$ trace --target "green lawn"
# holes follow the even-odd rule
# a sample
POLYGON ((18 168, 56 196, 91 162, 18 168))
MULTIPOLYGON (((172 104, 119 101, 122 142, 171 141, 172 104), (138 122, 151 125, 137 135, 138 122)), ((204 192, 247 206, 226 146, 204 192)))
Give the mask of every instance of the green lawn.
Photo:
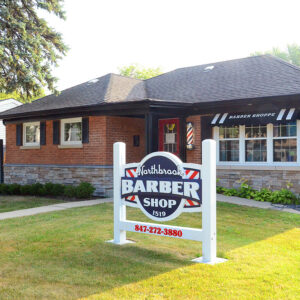
POLYGON ((0 213, 12 211, 17 210, 25 209, 29 208, 42 206, 65 202, 64 200, 58 199, 40 197, 26 196, 0 196, 0 213))
MULTIPOLYGON (((136 233, 128 233, 128 237, 138 243, 120 246, 104 242, 112 238, 113 226, 112 214, 113 208, 112 204, 103 204, 91 207, 73 209, 23 218, 0 221, 0 299, 75 299, 79 298, 98 299, 253 299, 299 299, 300 291, 300 216, 282 212, 243 207, 224 203, 218 203, 218 256, 229 258, 228 262, 214 266, 190 263, 191 259, 201 255, 201 244, 197 242, 159 237, 136 233)), ((201 213, 187 214, 181 216, 170 224, 200 227, 201 213)), ((138 209, 128 209, 128 218, 147 221, 138 209)))

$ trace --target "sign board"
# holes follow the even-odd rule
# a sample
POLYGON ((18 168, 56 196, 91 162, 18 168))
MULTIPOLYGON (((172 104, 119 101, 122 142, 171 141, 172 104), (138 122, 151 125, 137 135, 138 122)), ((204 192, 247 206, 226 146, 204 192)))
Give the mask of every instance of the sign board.
POLYGON ((156 152, 146 156, 139 164, 130 164, 129 167, 125 167, 125 176, 121 178, 121 198, 125 200, 129 206, 139 207, 148 218, 157 221, 168 221, 173 219, 180 215, 182 211, 188 208, 196 209, 200 210, 202 193, 201 191, 200 166, 188 164, 183 164, 177 156, 167 152, 156 152))
POLYGON ((114 143, 114 238, 113 243, 120 245, 131 242, 126 239, 126 231, 137 232, 161 236, 166 236, 183 239, 188 239, 202 242, 202 250, 203 256, 192 261, 213 264, 225 261, 216 257, 216 151, 215 140, 205 140, 202 145, 203 153, 203 165, 183 163, 177 156, 167 152, 155 152, 148 155, 139 163, 125 164, 125 143, 114 143), (138 208, 150 219, 160 222, 169 221, 176 218, 183 212, 202 212, 202 229, 167 225, 141 222, 126 219, 126 205, 138 208))

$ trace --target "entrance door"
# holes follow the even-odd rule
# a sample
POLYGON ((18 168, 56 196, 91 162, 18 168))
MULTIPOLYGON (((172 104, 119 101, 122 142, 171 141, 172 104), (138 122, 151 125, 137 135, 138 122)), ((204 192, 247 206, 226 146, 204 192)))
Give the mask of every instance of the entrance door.
POLYGON ((159 148, 158 146, 159 151, 165 151, 170 152, 178 156, 179 158, 180 154, 180 143, 179 145, 180 138, 179 123, 179 119, 175 118, 177 119, 160 119, 159 122, 159 148))

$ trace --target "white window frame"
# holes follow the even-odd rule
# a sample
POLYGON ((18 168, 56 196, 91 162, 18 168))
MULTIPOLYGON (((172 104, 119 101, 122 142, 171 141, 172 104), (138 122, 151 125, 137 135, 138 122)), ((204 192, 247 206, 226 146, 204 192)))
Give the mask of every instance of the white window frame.
POLYGON ((245 125, 240 125, 239 128, 240 135, 239 136, 239 161, 230 161, 228 162, 224 161, 220 161, 219 141, 223 139, 219 139, 219 127, 213 127, 213 137, 216 142, 216 147, 217 155, 216 159, 217 161, 217 165, 222 166, 235 166, 233 165, 240 166, 300 166, 300 120, 296 121, 297 128, 297 132, 296 137, 280 137, 283 138, 288 138, 297 139, 297 162, 273 162, 273 139, 277 139, 273 137, 273 124, 267 124, 267 162, 245 162, 245 140, 246 142, 245 133, 245 125))
MULTIPOLYGON (((220 139, 219 136, 219 130, 218 131, 218 146, 220 145, 219 141, 239 141, 239 150, 241 146, 240 139, 241 141, 241 133, 240 129, 242 128, 239 128, 239 137, 237 138, 224 138, 220 139)), ((237 163, 237 161, 221 161, 221 163, 237 163)), ((220 160, 219 146, 218 149, 218 154, 220 160)), ((239 162, 241 159, 240 154, 240 150, 239 153, 239 162)), ((227 126, 230 127, 236 127, 234 126, 227 126)), ((219 129, 219 126, 218 128, 219 129)))
POLYGON ((81 140, 79 141, 65 141, 65 124, 72 123, 76 123, 81 122, 82 124, 82 118, 80 117, 78 118, 74 118, 62 119, 61 121, 60 132, 61 130, 60 139, 61 145, 82 145, 82 126, 81 129, 81 140))
POLYGON ((26 122, 28 123, 23 123, 23 146, 40 146, 40 135, 39 133, 39 138, 37 142, 29 143, 31 142, 26 142, 26 127, 29 126, 39 126, 40 128, 40 122, 26 122))
MULTIPOLYGON (((244 127, 243 129, 244 139, 244 143, 243 141, 244 147, 244 162, 247 163, 264 163, 268 162, 268 154, 269 156, 268 149, 268 125, 266 125, 267 136, 265 137, 255 137, 246 138, 246 127, 248 126, 243 125, 241 126, 240 127, 240 131, 242 127, 244 127), (266 144, 267 150, 266 148, 267 155, 266 162, 260 162, 246 161, 246 141, 250 141, 255 140, 266 140, 266 144)), ((270 125, 272 125, 271 123, 270 125)), ((240 153, 241 155, 241 152, 240 153)))

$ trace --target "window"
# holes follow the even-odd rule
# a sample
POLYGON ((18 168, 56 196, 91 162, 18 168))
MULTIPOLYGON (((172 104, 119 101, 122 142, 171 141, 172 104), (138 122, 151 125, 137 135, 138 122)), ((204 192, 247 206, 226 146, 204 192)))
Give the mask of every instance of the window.
POLYGON ((253 125, 245 127, 245 161, 248 162, 266 162, 267 160, 267 126, 259 126, 261 125, 254 126, 253 125))
POLYGON ((75 118, 71 119, 67 119, 61 120, 61 144, 64 145, 75 145, 82 144, 82 118, 75 118))
POLYGON ((291 123, 284 124, 274 125, 273 130, 273 155, 274 161, 279 162, 297 162, 297 127, 296 122, 289 122, 291 123))
POLYGON ((219 140, 220 157, 220 161, 239 161, 239 129, 238 125, 233 127, 220 127, 219 130, 219 140))
POLYGON ((40 122, 33 122, 31 123, 23 123, 23 145, 26 146, 39 146, 40 144, 40 122))
POLYGON ((300 163, 300 120, 289 122, 282 124, 254 125, 245 125, 226 127, 214 127, 214 136, 217 142, 218 148, 218 161, 221 163, 231 162, 237 164, 257 163, 260 164, 275 164, 279 165, 283 163, 287 164, 294 163, 300 163))
POLYGON ((164 128, 163 139, 164 139, 163 144, 163 151, 171 152, 172 153, 176 153, 177 151, 177 137, 178 127, 177 129, 178 124, 176 122, 172 123, 166 123, 163 128, 164 128))

